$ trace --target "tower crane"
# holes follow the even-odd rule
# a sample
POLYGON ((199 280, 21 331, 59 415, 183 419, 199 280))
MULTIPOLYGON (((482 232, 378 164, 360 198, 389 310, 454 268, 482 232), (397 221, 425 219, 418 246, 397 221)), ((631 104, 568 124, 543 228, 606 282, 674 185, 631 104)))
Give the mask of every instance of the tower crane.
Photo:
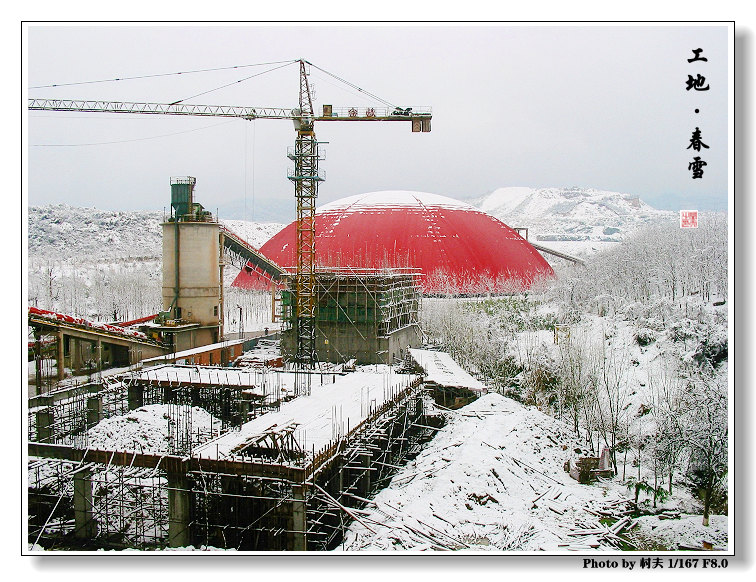
POLYGON ((288 177, 294 184, 297 219, 296 258, 296 309, 295 314, 297 345, 294 363, 296 370, 312 369, 317 359, 315 347, 316 288, 315 269, 315 213, 318 185, 323 179, 318 172, 318 162, 322 159, 314 129, 315 122, 334 121, 346 122, 365 121, 399 121, 411 123, 412 132, 430 132, 432 115, 430 108, 375 107, 334 109, 331 105, 324 105, 320 116, 315 113, 307 68, 311 63, 299 58, 299 108, 285 108, 187 104, 179 102, 170 103, 128 102, 93 100, 40 99, 29 98, 28 110, 174 115, 239 118, 251 121, 258 119, 285 119, 293 121, 296 132, 295 144, 286 154, 294 163, 294 168, 288 177))

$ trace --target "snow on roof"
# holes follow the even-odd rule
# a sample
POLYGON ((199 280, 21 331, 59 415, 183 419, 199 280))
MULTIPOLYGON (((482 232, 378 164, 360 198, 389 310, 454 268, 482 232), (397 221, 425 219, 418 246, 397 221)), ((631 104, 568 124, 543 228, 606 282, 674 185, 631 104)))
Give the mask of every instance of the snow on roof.
POLYGON ((189 384, 193 383, 200 384, 210 384, 220 386, 240 386, 254 388, 261 384, 260 373, 248 368, 229 368, 198 366, 164 366, 156 368, 152 368, 139 373, 137 379, 143 382, 169 382, 189 384))
POLYGON ((371 207, 386 207, 423 206, 453 208, 481 212, 476 208, 458 200, 435 194, 424 192, 398 190, 394 191, 380 191, 365 193, 343 198, 321 206, 319 212, 327 212, 345 210, 356 211, 371 207))
POLYGON ((195 449, 193 455, 202 457, 221 458, 231 455, 232 449, 250 438, 261 435, 273 427, 281 428, 297 422, 294 435, 301 448, 307 453, 318 451, 356 426, 374 410, 397 394, 416 377, 412 375, 361 371, 337 377, 334 383, 320 386, 313 385, 311 395, 299 397, 287 402, 282 403, 279 411, 267 413, 244 424, 239 431, 230 432, 195 449))
MULTIPOLYGON (((379 269, 387 267, 419 269, 425 275, 418 280, 425 294, 469 294, 528 289, 540 279, 554 277, 553 270, 537 250, 503 222, 464 202, 430 193, 406 191, 388 191, 362 194, 335 201, 318 209, 315 219, 316 240, 319 266, 330 267, 379 269)), ((280 265, 296 265, 296 222, 292 222, 262 246, 260 252, 280 265)), ((261 288, 262 282, 255 274, 241 271, 232 285, 249 288, 261 288)))
POLYGON ((104 331, 143 340, 148 340, 148 338, 144 333, 116 325, 99 322, 95 322, 82 318, 33 307, 29 307, 27 312, 32 315, 73 325, 104 331))
POLYGON ((441 386, 464 388, 482 392, 486 390, 486 386, 463 369, 454 361, 448 353, 421 349, 409 349, 412 358, 426 371, 426 381, 435 383, 441 386))

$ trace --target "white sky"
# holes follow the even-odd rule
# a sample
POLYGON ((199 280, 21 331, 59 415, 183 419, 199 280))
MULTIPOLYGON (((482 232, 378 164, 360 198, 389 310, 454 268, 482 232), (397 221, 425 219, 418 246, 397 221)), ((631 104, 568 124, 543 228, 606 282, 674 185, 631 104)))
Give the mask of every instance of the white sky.
MULTIPOLYGON (((728 38, 727 26, 623 25, 362 25, 336 26, 166 25, 30 25, 27 30, 28 97, 173 102, 241 79, 272 66, 138 80, 31 89, 36 86, 118 78, 304 58, 386 100, 402 106, 433 106, 433 132, 416 134, 405 123, 318 123, 315 129, 326 150, 319 204, 366 191, 413 189, 464 199, 479 196, 503 186, 580 186, 631 193, 660 208, 727 208, 728 160, 728 38), (695 154, 707 162, 702 179, 692 180, 687 164, 695 154), (688 74, 706 76, 708 92, 685 91, 688 74), (699 154, 687 149, 694 127, 700 127, 706 148, 699 154), (708 63, 688 63, 693 48, 702 48, 708 63)), ((28 118, 28 204, 62 203, 116 210, 159 209, 170 205, 169 177, 191 175, 197 178, 197 199, 208 209, 246 198, 251 220, 254 207, 272 198, 289 207, 294 218, 293 185, 286 179, 286 151, 295 139, 292 122, 281 120, 236 120, 163 116, 30 112, 28 118)), ((298 97, 298 69, 293 65, 193 99, 188 103, 294 107, 298 97)), ((312 68, 317 106, 380 105, 312 68)))

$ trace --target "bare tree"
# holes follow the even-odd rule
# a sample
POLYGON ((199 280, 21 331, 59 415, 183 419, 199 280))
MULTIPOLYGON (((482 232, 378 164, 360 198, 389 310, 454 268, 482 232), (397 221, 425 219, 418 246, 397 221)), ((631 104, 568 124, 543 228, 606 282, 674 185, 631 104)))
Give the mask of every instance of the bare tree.
POLYGON ((583 410, 596 382, 589 358, 586 335, 577 329, 571 329, 569 335, 558 344, 559 352, 559 363, 558 367, 561 379, 561 409, 564 415, 568 416, 576 434, 580 437, 580 427, 583 410))
POLYGON ((599 432, 605 445, 609 447, 613 466, 616 474, 618 470, 616 456, 616 446, 619 441, 626 440, 629 426, 628 410, 630 403, 625 384, 626 382, 628 358, 624 347, 616 345, 607 335, 605 330, 598 346, 594 351, 594 362, 596 378, 595 395, 597 406, 596 428, 599 432))

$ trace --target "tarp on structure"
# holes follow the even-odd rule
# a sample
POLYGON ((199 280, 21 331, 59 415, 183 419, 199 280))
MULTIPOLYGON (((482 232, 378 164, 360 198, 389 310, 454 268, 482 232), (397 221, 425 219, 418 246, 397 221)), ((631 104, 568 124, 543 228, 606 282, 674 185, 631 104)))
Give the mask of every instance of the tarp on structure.
MULTIPOLYGON (((540 280, 554 277, 554 272, 544 258, 520 235, 501 221, 466 203, 439 195, 409 191, 384 191, 356 195, 324 205, 315 213, 316 259, 318 268, 419 268, 423 274, 421 285, 424 294, 475 294, 491 292, 516 292, 526 290, 540 280)), ((290 224, 261 247, 260 252, 280 265, 289 266, 293 272, 296 264, 296 222, 290 224)), ((235 287, 260 288, 256 278, 242 271, 234 282, 235 287)))

